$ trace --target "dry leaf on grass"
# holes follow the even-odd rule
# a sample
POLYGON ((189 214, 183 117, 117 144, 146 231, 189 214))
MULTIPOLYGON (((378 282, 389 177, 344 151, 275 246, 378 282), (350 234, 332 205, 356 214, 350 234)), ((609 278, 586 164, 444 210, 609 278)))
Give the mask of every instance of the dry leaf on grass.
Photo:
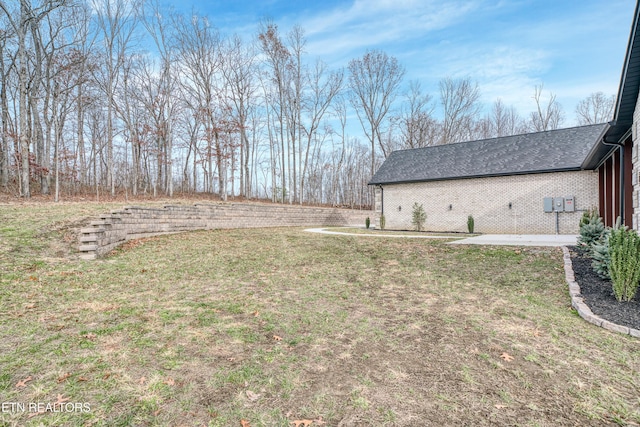
POLYGON ((71 373, 68 372, 58 377, 57 382, 60 383, 64 382, 67 379, 71 376, 71 373))
POLYGON ((283 338, 277 335, 273 335, 273 339, 276 341, 281 341, 282 339, 283 338))
POLYGON ((29 414, 27 418, 29 418, 29 419, 42 414, 46 413, 46 411, 44 410, 40 410, 37 412, 33 412, 29 414))
POLYGON ((22 388, 26 387, 27 383, 28 382, 32 380, 32 376, 30 376, 18 382, 16 385, 17 388, 22 388))
POLYGON ((171 386, 175 385, 175 381, 171 378, 169 378, 163 382, 166 385, 171 386))
POLYGON ((494 405, 496 409, 503 409, 508 407, 505 405, 497 404, 495 405, 494 405))
POLYGON ((312 420, 295 420, 293 421, 294 427, 306 427, 310 426, 313 422, 312 420))
POLYGON ((512 362, 514 359, 514 357, 505 352, 503 352, 500 356, 501 358, 507 362, 512 362))
POLYGON ((247 398, 252 402, 258 400, 260 397, 260 395, 253 392, 249 390, 247 390, 246 393, 247 398))
POLYGON ((146 376, 145 378, 144 376, 140 378, 138 382, 138 384, 142 385, 143 384, 144 384, 146 380, 146 376))
POLYGON ((58 394, 57 397, 57 399, 55 403, 59 405, 66 402, 70 400, 70 399, 63 396, 62 394, 58 394))
POLYGON ((251 427, 249 421, 242 419, 240 421, 241 427, 251 427))

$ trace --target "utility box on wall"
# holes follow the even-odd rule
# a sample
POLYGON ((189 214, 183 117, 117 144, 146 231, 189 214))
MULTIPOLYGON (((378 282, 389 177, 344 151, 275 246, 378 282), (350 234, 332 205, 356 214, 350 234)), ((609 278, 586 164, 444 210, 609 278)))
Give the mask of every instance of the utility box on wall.
POLYGON ((567 212, 574 212, 575 210, 575 201, 574 196, 565 196, 564 201, 564 210, 567 212))
POLYGON ((553 212, 553 198, 551 197, 545 197, 543 200, 544 213, 549 213, 553 212))
POLYGON ((557 197, 553 198, 553 203, 554 211, 559 212, 564 212, 564 198, 562 197, 557 197))

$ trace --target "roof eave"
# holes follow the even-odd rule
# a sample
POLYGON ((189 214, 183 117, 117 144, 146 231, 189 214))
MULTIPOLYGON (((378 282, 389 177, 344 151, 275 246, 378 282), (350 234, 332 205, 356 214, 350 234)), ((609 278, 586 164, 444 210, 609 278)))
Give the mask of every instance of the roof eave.
POLYGON ((390 181, 385 182, 383 181, 370 181, 367 185, 379 185, 402 184, 428 182, 445 181, 454 180, 471 179, 508 176, 521 175, 528 175, 559 172, 575 172, 585 170, 581 167, 571 167, 569 168, 560 168, 539 170, 523 171, 494 174, 483 174, 464 176, 457 176, 437 178, 417 179, 412 180, 390 181))
POLYGON ((612 128, 613 122, 609 122, 603 129, 597 139, 595 143, 585 158, 581 165, 581 169, 590 170, 597 168, 597 166, 601 161, 603 157, 608 157, 612 148, 612 147, 604 144, 604 139, 607 134, 612 128))

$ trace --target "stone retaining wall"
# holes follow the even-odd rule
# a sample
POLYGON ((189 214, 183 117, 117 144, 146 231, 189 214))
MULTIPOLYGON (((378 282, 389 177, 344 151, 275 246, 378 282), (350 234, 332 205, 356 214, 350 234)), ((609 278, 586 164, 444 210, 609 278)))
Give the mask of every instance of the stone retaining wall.
POLYGON ((159 208, 129 206, 117 211, 113 211, 109 214, 101 215, 98 220, 92 221, 89 227, 80 229, 79 242, 80 257, 84 259, 94 259, 107 253, 119 245, 128 240, 187 231, 229 228, 250 228, 296 226, 327 226, 364 225, 366 217, 374 218, 373 211, 281 205, 238 203, 217 203, 219 204, 169 205, 159 208))

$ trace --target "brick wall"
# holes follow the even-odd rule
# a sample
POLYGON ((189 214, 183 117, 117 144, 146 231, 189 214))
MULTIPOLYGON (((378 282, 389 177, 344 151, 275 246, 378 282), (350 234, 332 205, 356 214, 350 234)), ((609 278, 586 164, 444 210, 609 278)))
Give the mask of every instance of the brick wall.
POLYGON ((140 207, 131 206, 103 215, 98 219, 91 222, 89 227, 81 229, 79 236, 79 249, 81 258, 92 259, 107 253, 127 240, 186 231, 206 229, 279 227, 284 226, 336 226, 351 225, 364 226, 366 217, 374 217, 371 211, 264 204, 219 203, 217 204, 179 205, 160 208, 140 207))
MULTIPOLYGON (((425 230, 466 232, 468 215, 473 215, 475 223, 475 231, 483 233, 520 234, 556 234, 556 214, 543 212, 543 197, 554 197, 575 196, 576 213, 559 213, 559 234, 577 234, 581 211, 598 206, 598 174, 592 171, 579 171, 577 172, 564 172, 438 181, 419 183, 384 185, 383 194, 386 229, 412 229, 412 209, 414 202, 422 204, 427 215, 425 230)), ((376 217, 376 226, 379 220, 377 212, 376 217)))

